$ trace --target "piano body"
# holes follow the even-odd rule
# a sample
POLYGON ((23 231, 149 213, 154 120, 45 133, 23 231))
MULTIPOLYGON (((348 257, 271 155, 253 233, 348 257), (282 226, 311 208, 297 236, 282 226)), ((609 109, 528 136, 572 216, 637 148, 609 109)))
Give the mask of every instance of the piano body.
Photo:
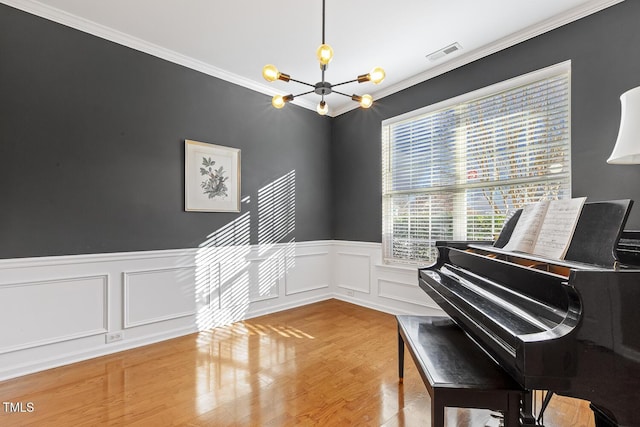
MULTIPOLYGON (((503 251, 519 215, 515 215, 507 222, 497 242, 437 242, 438 258, 434 265, 419 269, 419 285, 459 326, 526 390, 545 390, 590 401, 595 415, 597 426, 640 426, 640 260, 639 233, 622 233, 632 204, 631 200, 585 203, 565 260, 551 260, 524 253, 503 251)), ((526 398, 521 407, 521 424, 535 425, 530 402, 526 398)))

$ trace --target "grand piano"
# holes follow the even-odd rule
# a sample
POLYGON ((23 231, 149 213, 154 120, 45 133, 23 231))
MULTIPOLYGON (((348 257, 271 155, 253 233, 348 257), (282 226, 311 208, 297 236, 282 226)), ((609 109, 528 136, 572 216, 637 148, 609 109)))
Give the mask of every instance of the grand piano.
MULTIPOLYGON (((547 259, 533 255, 503 250, 519 218, 519 211, 508 220, 496 242, 450 241, 436 242, 439 257, 434 264, 419 270, 419 286, 487 353, 527 391, 547 390, 553 393, 591 401, 597 426, 640 426, 640 233, 623 231, 633 202, 629 200, 585 203, 580 215, 572 241, 563 260, 547 259)), ((521 405, 520 425, 540 425, 540 418, 533 413, 531 393, 526 393, 521 405)))

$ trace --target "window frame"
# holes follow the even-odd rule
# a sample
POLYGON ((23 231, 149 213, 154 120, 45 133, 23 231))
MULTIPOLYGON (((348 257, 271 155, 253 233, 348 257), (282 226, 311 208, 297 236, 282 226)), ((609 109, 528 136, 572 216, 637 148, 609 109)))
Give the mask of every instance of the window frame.
MULTIPOLYGON (((410 264, 424 264, 425 260, 395 258, 388 245, 393 244, 393 230, 388 234, 387 230, 392 230, 389 226, 394 224, 387 213, 387 209, 393 210, 385 205, 391 203, 392 197, 399 195, 398 191, 388 190, 391 186, 394 172, 390 160, 391 128, 406 123, 417 122, 422 118, 440 111, 453 108, 489 97, 494 96, 543 81, 554 79, 566 75, 568 82, 566 92, 567 123, 566 136, 562 146, 566 153, 567 157, 566 163, 568 167, 566 171, 562 173, 563 185, 564 197, 571 197, 571 61, 567 61, 504 81, 415 110, 381 121, 382 167, 382 239, 383 259, 385 263, 410 264)), ((454 216, 453 221, 458 223, 455 227, 466 226, 468 216, 465 214, 454 216)), ((507 180, 487 182, 485 188, 495 187, 497 183, 507 183, 507 180)), ((430 193, 411 190, 407 194, 428 194, 430 193)), ((454 164, 459 168, 464 161, 454 164)), ((461 172, 456 170, 456 174, 461 172)))

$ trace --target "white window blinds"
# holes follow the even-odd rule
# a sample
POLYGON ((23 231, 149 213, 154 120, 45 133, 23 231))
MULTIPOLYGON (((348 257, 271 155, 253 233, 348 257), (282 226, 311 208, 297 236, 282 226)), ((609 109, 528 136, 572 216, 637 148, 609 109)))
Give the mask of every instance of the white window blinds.
POLYGON ((434 244, 436 240, 494 240, 509 212, 534 201, 570 197, 570 63, 559 65, 499 84, 396 118, 384 121, 382 126, 383 192, 383 252, 386 261, 415 263, 435 260, 434 244))

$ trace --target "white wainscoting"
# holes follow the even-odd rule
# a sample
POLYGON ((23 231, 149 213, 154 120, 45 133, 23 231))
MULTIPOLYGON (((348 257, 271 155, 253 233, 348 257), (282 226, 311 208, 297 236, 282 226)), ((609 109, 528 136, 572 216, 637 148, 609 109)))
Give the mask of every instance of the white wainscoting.
POLYGON ((336 286, 340 289, 353 292, 349 293, 355 295, 356 292, 367 294, 371 294, 371 278, 372 256, 368 251, 364 253, 355 251, 351 252, 344 249, 345 244, 343 243, 335 250, 335 256, 336 286))
POLYGON ((330 292, 330 271, 331 267, 330 252, 329 247, 326 250, 299 254, 294 254, 286 257, 286 265, 287 269, 285 294, 288 296, 312 291, 325 292, 330 292))
POLYGON ((0 354, 101 334, 107 331, 108 318, 107 296, 108 288, 108 275, 66 278, 53 280, 16 283, 5 283, 0 285, 0 323, 2 330, 2 339, 0 343, 0 354))
POLYGON ((195 266, 163 268, 157 269, 123 273, 124 295, 124 329, 189 316, 196 315, 195 282, 195 266))
POLYGON ((382 264, 382 248, 380 243, 373 243, 342 241, 333 241, 334 254, 333 271, 334 294, 336 298, 378 310, 394 314, 444 315, 444 312, 418 287, 418 272, 417 267, 382 264))
POLYGON ((394 314, 443 314, 418 286, 416 268, 386 266, 381 263, 381 244, 335 241, 293 242, 251 246, 245 245, 191 249, 0 260, 0 380, 164 340, 210 328, 331 298, 336 298, 394 314), (112 341, 113 335, 122 336, 121 340, 112 341))

